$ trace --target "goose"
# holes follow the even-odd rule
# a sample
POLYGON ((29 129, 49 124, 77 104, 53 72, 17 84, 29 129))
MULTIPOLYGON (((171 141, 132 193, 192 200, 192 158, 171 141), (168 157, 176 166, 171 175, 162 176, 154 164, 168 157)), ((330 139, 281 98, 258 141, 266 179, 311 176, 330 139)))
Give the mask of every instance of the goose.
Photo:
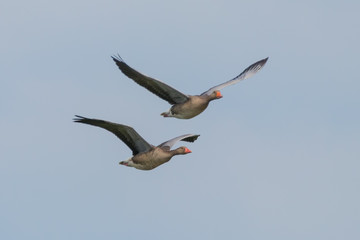
POLYGON ((91 125, 103 128, 113 133, 121 140, 132 150, 133 156, 127 160, 119 162, 119 164, 129 167, 133 167, 137 169, 144 170, 151 170, 169 161, 173 156, 178 155, 182 155, 186 154, 191 153, 191 150, 184 146, 178 148, 174 150, 171 150, 171 147, 179 141, 194 142, 200 135, 191 134, 187 134, 179 136, 162 143, 158 146, 154 146, 150 144, 141 137, 132 127, 107 121, 96 119, 92 119, 76 115, 75 114, 74 122, 82 123, 91 125))
POLYGON ((251 65, 240 74, 234 78, 228 81, 213 87, 199 95, 186 95, 164 83, 156 79, 147 76, 135 70, 125 63, 119 54, 118 56, 112 56, 113 60, 121 71, 128 77, 154 94, 171 104, 173 106, 166 112, 160 113, 164 117, 174 117, 180 119, 190 119, 202 113, 208 106, 209 102, 223 97, 220 91, 223 88, 234 84, 250 77, 257 73, 265 64, 269 58, 265 58, 251 65))

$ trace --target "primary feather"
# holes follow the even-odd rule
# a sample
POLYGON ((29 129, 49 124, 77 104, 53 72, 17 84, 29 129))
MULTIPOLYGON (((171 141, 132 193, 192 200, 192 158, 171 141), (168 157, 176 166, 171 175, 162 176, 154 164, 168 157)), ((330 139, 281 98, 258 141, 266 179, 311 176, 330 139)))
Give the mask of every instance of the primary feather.
POLYGON ((183 103, 187 101, 188 97, 184 94, 162 82, 153 78, 147 76, 137 71, 129 66, 124 62, 120 56, 116 57, 112 55, 112 58, 121 71, 128 77, 135 81, 138 84, 144 87, 159 97, 167 101, 171 104, 183 103))
POLYGON ((268 58, 265 58, 251 65, 247 68, 240 74, 234 78, 224 83, 223 83, 211 88, 205 92, 200 95, 209 95, 215 91, 221 90, 223 88, 237 83, 242 80, 246 79, 252 76, 258 72, 265 64, 267 62, 268 58))

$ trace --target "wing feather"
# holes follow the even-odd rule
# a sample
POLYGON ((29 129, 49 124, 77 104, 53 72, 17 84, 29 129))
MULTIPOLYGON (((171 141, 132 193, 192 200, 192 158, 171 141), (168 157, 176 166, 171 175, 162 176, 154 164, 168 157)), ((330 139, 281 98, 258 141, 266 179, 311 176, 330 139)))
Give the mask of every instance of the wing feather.
POLYGON ((251 65, 247 68, 240 74, 234 78, 226 82, 211 88, 205 92, 200 95, 209 95, 215 91, 218 90, 220 90, 225 87, 228 86, 232 85, 239 82, 240 81, 248 78, 252 76, 258 72, 266 63, 268 59, 269 58, 265 58, 251 65))
POLYGON ((112 58, 121 71, 128 77, 135 81, 138 84, 144 87, 151 92, 164 100, 165 100, 171 104, 183 103, 187 101, 188 97, 184 94, 162 82, 153 78, 147 76, 137 71, 129 66, 124 62, 120 56, 116 57, 112 55, 112 58))
POLYGON ((96 119, 91 119, 76 115, 74 115, 78 118, 74 118, 74 122, 77 122, 91 125, 103 128, 113 133, 114 134, 121 140, 132 150, 134 156, 135 155, 139 153, 148 151, 152 149, 152 146, 147 142, 131 127, 125 125, 114 123, 107 121, 96 119))
POLYGON ((184 134, 186 135, 182 135, 169 140, 159 145, 158 147, 160 147, 166 150, 170 150, 172 146, 178 142, 179 141, 193 142, 197 140, 197 138, 201 135, 191 134, 184 134))

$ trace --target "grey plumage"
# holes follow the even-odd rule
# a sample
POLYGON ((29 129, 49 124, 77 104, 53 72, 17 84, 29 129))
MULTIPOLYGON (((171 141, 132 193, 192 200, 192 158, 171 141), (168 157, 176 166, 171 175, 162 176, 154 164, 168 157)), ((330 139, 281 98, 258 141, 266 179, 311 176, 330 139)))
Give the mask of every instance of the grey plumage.
POLYGON ((128 77, 151 92, 173 105, 167 112, 163 112, 161 115, 165 117, 175 117, 181 119, 189 119, 195 117, 206 109, 210 101, 221 98, 222 97, 219 90, 223 88, 234 84, 242 80, 249 78, 259 71, 267 62, 268 58, 263 59, 251 65, 240 74, 234 78, 228 81, 211 88, 200 95, 186 95, 162 82, 153 78, 147 76, 137 71, 126 64, 120 56, 112 56, 112 58, 121 71, 128 77))

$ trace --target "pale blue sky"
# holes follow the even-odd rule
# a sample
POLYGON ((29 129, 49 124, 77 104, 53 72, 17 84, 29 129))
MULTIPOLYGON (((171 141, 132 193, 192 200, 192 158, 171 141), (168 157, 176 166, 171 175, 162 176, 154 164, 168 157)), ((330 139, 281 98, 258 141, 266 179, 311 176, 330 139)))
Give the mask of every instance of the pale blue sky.
POLYGON ((243 1, 85 1, 70 1, 21 0, 1 2, 0 87, 0 193, 0 239, 219 239, 293 239, 360 239, 360 111, 359 54, 360 30, 359 1, 243 1), (213 102, 204 113, 191 120, 164 119, 159 114, 169 108, 169 104, 135 84, 118 70, 110 57, 118 52, 130 66, 146 74, 157 78, 187 94, 198 94, 237 75, 251 63, 269 56, 269 62, 256 76, 222 90, 223 98, 213 102), (131 125, 153 145, 185 133, 197 133, 202 136, 194 143, 185 143, 194 153, 175 157, 168 163, 148 172, 119 166, 118 162, 131 157, 131 151, 113 135, 101 129, 71 122, 75 114, 131 125))

